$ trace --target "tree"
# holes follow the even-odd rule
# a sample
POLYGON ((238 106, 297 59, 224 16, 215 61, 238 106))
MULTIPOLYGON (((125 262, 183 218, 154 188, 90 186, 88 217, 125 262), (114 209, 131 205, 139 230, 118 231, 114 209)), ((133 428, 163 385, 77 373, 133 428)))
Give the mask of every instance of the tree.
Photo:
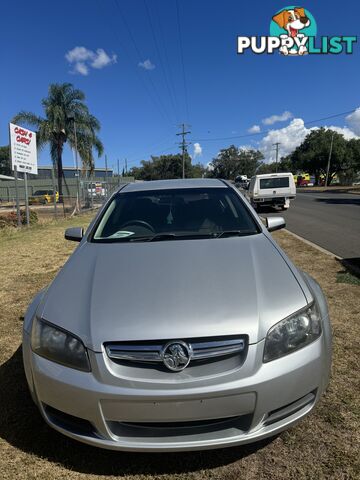
POLYGON ((208 176, 217 178, 232 179, 239 175, 246 175, 251 178, 254 175, 261 164, 261 160, 264 158, 262 153, 258 150, 248 149, 240 149, 233 145, 229 147, 221 150, 219 154, 210 163, 208 176))
POLYGON ((47 98, 42 99, 42 105, 45 112, 44 118, 33 113, 24 111, 19 112, 12 120, 13 123, 22 123, 30 126, 36 128, 38 148, 40 149, 47 144, 50 146, 50 152, 53 164, 57 171, 58 181, 58 189, 61 200, 62 198, 62 186, 63 172, 62 157, 64 145, 67 141, 71 148, 75 148, 75 136, 74 121, 76 125, 77 149, 84 166, 92 170, 94 166, 93 148, 96 150, 99 157, 103 152, 103 146, 97 134, 100 129, 100 123, 89 111, 84 102, 86 97, 82 91, 74 88, 72 84, 68 83, 61 84, 50 84, 47 98))
POLYGON ((256 174, 265 174, 278 172, 281 173, 286 172, 290 172, 294 174, 297 173, 297 169, 291 159, 291 155, 285 156, 287 157, 282 157, 278 163, 274 162, 268 163, 262 163, 256 172, 256 174))
POLYGON ((356 180, 360 177, 360 139, 351 139, 346 142, 346 158, 347 168, 343 168, 338 174, 340 182, 345 185, 350 185, 356 180))
POLYGON ((0 149, 0 174, 7 175, 11 175, 10 154, 10 150, 9 146, 1 146, 0 149))
MULTIPOLYGON (((151 156, 151 160, 143 160, 140 167, 132 167, 129 174, 137 179, 146 180, 171 179, 182 178, 182 154, 169 154, 171 155, 151 156)), ((186 153, 185 160, 185 177, 187 178, 202 177, 205 173, 205 168, 200 164, 192 165, 190 156, 186 153)))
MULTIPOLYGON (((354 156, 351 152, 351 146, 343 135, 331 130, 326 130, 324 127, 311 131, 306 137, 300 146, 299 145, 291 155, 292 162, 298 169, 311 174, 315 175, 315 184, 319 184, 319 179, 321 175, 326 175, 331 143, 333 144, 332 148, 331 159, 329 174, 329 185, 335 175, 339 173, 347 170, 353 166, 353 160, 354 156)), ((352 149, 356 150, 355 145, 352 149)))

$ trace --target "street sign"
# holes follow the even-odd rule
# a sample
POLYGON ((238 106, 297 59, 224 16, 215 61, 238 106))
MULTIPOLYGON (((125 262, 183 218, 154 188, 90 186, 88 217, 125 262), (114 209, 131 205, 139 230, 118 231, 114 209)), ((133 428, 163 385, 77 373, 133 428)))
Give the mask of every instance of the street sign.
POLYGON ((18 172, 37 174, 37 156, 36 133, 24 128, 11 123, 9 124, 10 132, 10 144, 11 148, 12 170, 16 168, 18 172))

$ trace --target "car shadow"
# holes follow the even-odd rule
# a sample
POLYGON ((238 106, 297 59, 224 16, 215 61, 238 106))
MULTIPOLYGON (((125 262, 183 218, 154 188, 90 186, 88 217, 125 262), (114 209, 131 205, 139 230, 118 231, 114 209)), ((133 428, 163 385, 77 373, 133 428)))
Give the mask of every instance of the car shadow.
POLYGON ((207 451, 172 453, 134 453, 105 450, 85 445, 60 434, 48 426, 42 418, 28 391, 22 363, 22 352, 20 346, 10 359, 0 366, 0 437, 15 447, 23 451, 62 465, 69 470, 81 473, 101 475, 115 475, 120 476, 150 474, 155 475, 189 473, 204 469, 210 469, 227 465, 246 457, 265 447, 273 441, 274 437, 250 445, 207 451))
POLYGON ((316 198, 316 201, 319 202, 335 205, 355 205, 360 206, 360 198, 316 198))
MULTIPOLYGON (((338 260, 342 265, 345 268, 345 272, 349 272, 358 278, 360 278, 360 257, 354 257, 350 258, 343 258, 338 260)), ((337 272, 340 273, 345 273, 343 272, 337 272)))
POLYGON ((258 207, 257 210, 258 215, 267 214, 273 214, 279 216, 284 216, 282 215, 286 214, 287 210, 282 210, 282 209, 270 206, 265 206, 261 207, 258 207))

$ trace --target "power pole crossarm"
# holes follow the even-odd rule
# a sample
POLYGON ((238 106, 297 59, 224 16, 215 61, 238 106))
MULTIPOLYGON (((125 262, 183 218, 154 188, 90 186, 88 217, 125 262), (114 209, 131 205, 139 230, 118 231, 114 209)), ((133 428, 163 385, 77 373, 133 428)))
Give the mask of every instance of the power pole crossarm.
POLYGON ((182 178, 185 178, 185 155, 187 150, 187 146, 192 142, 186 142, 186 135, 190 134, 192 132, 190 131, 185 131, 188 126, 183 123, 179 126, 182 128, 182 131, 176 134, 178 136, 182 136, 182 140, 180 143, 180 147, 182 151, 182 178))

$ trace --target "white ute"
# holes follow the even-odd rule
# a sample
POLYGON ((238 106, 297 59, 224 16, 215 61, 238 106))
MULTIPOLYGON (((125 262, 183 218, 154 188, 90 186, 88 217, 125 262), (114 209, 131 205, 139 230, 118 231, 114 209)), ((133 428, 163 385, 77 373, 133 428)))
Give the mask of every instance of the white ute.
POLYGON ((248 191, 247 196, 252 206, 256 209, 260 206, 268 206, 279 207, 283 210, 289 209, 290 204, 290 200, 295 199, 296 195, 296 189, 294 179, 292 173, 274 173, 270 174, 256 175, 251 178, 248 191))

